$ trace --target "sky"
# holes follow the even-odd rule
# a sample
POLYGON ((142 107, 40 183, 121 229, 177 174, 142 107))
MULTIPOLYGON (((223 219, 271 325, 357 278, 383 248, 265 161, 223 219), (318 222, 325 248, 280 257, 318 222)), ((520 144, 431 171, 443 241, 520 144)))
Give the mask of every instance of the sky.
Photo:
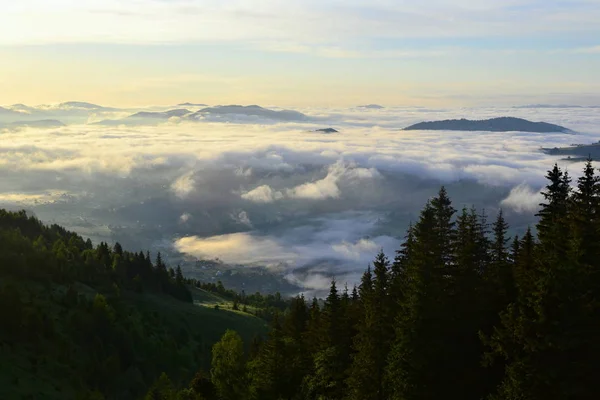
POLYGON ((341 107, 369 103, 404 106, 443 106, 510 105, 537 103, 600 105, 600 0, 557 1, 553 0, 342 0, 21 0, 2 3, 0 13, 0 105, 23 103, 32 105, 77 100, 116 106, 141 106, 151 104, 175 104, 186 101, 213 104, 254 104, 296 107, 341 107))

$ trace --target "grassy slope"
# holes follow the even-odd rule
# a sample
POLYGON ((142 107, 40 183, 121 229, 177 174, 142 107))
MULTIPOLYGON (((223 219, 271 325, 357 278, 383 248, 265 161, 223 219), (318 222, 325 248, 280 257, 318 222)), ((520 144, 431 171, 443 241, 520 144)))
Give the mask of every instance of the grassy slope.
POLYGON ((257 334, 266 334, 268 326, 265 321, 256 317, 250 313, 232 310, 232 302, 212 293, 196 288, 189 288, 194 298, 194 304, 187 304, 168 297, 152 295, 134 295, 132 300, 136 301, 139 308, 149 307, 165 316, 170 321, 169 325, 176 327, 184 326, 200 335, 205 353, 209 355, 204 366, 208 368, 210 364, 210 352, 213 344, 218 341, 227 329, 231 329, 237 331, 247 344, 257 334), (215 304, 219 304, 219 309, 214 309, 215 304))
MULTIPOLYGON (((264 321, 250 314, 227 310, 228 301, 210 293, 194 289, 195 304, 184 303, 168 296, 127 292, 122 293, 122 297, 128 304, 133 305, 138 309, 155 313, 168 329, 175 333, 185 330, 198 342, 201 367, 207 370, 210 366, 211 347, 227 329, 235 329, 248 343, 254 335, 266 333, 267 327, 264 321), (221 304, 221 309, 217 310, 205 305, 221 304)), ((47 342, 38 348, 29 348, 0 342, 0 346, 4 346, 4 351, 0 351, 0 399, 63 399, 68 398, 77 399, 76 395, 78 384, 72 379, 77 376, 76 363, 70 364, 59 361, 62 350, 54 347, 52 342, 47 342)), ((58 295, 66 289, 59 286, 44 287, 40 283, 19 281, 19 285, 27 285, 36 295, 34 302, 38 303, 43 312, 51 315, 59 333, 63 325, 61 319, 69 312, 60 303, 50 300, 50 296, 58 295)), ((95 289, 82 285, 77 285, 80 294, 91 297, 96 293, 95 289)), ((69 357, 77 357, 76 353, 69 357)))

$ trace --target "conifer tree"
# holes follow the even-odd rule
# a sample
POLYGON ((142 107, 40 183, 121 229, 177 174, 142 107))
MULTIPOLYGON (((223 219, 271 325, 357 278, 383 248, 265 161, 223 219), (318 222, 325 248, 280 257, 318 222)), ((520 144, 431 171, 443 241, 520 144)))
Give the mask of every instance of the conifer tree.
POLYGON ((294 358, 289 358, 286 340, 282 326, 280 322, 280 317, 277 312, 272 321, 268 339, 261 347, 257 357, 248 364, 250 384, 249 390, 251 399, 259 400, 277 400, 281 398, 290 398, 293 393, 297 391, 302 378, 298 379, 292 379, 293 370, 296 366, 294 363, 294 358))
POLYGON ((320 315, 323 336, 322 339, 321 350, 314 355, 314 361, 313 374, 306 379, 304 385, 303 392, 310 398, 321 399, 342 399, 345 393, 345 377, 344 360, 347 355, 343 354, 343 350, 339 342, 339 338, 343 335, 342 328, 341 299, 334 279, 331 283, 330 290, 325 302, 323 310, 320 315))
POLYGON ((431 206, 434 211, 435 225, 434 229, 438 240, 434 243, 437 254, 440 259, 441 265, 446 266, 452 266, 453 260, 454 226, 455 224, 452 219, 456 211, 452 206, 450 198, 448 196, 446 189, 442 186, 437 196, 431 200, 431 206))
POLYGON ((414 257, 415 247, 414 229, 411 222, 408 228, 405 240, 402 244, 400 250, 396 251, 396 256, 390 270, 390 301, 392 309, 392 313, 395 315, 399 312, 399 308, 402 301, 406 283, 406 275, 405 273, 412 257, 414 257))
POLYGON ((597 313, 591 293, 589 269, 581 266, 577 240, 573 240, 572 224, 573 214, 569 186, 570 178, 556 166, 546 175, 549 182, 543 194, 546 202, 541 204, 540 220, 537 226, 539 241, 531 258, 528 233, 520 247, 516 268, 517 283, 520 298, 517 305, 511 305, 503 315, 502 326, 498 329, 493 341, 494 351, 508 359, 505 377, 498 393, 498 398, 557 399, 585 399, 594 397, 593 373, 595 360, 600 356, 600 347, 594 338, 599 331, 597 313))
POLYGON ((600 230, 600 176, 596 176, 592 161, 589 157, 583 171, 583 175, 578 179, 577 188, 573 195, 573 234, 579 257, 578 261, 585 267, 598 270, 600 266, 600 230))
POLYGON ((436 217, 436 211, 429 201, 421 212, 418 223, 414 226, 415 255, 405 267, 406 281, 407 283, 401 308, 396 319, 394 340, 388 359, 388 365, 386 373, 387 382, 391 390, 391 399, 400 400, 418 398, 436 398, 437 379, 440 366, 436 365, 439 357, 444 357, 438 351, 443 350, 434 344, 428 332, 435 331, 439 334, 438 316, 440 316, 439 306, 444 304, 443 291, 443 277, 445 273, 439 245, 439 224, 436 217))
POLYGON ((323 327, 321 315, 321 311, 318 300, 315 296, 311 303, 309 314, 309 318, 307 322, 307 330, 305 334, 307 350, 312 354, 315 354, 323 348, 323 327))
POLYGON ((358 330, 354 343, 356 353, 353 358, 353 363, 348 380, 349 390, 349 398, 354 399, 373 399, 382 400, 388 398, 384 386, 384 376, 387 357, 393 333, 391 308, 389 292, 390 281, 389 276, 389 261, 381 250, 373 263, 374 280, 372 286, 372 293, 362 302, 364 318, 358 325, 358 330))

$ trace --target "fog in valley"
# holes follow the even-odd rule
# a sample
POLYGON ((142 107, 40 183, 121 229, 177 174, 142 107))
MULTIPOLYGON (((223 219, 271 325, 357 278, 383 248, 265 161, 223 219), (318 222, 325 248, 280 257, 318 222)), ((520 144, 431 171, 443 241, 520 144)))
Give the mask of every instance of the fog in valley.
POLYGON ((502 207, 514 233, 521 233, 534 222, 546 171, 557 162, 577 178, 583 165, 540 152, 540 147, 559 147, 577 143, 594 143, 600 139, 598 108, 536 105, 526 107, 438 109, 368 105, 342 109, 307 108, 290 110, 269 106, 211 106, 195 103, 149 107, 142 109, 119 109, 78 102, 49 106, 4 106, 0 111, 0 208, 26 209, 47 223, 57 223, 97 241, 118 242, 128 248, 161 251, 170 264, 181 264, 187 276, 214 281, 222 279, 237 289, 321 293, 334 275, 338 281, 352 286, 380 248, 391 257, 401 244, 408 224, 415 221, 425 202, 445 184, 457 209, 474 206, 492 218, 502 207), (482 119, 501 116, 510 116, 562 125, 573 133, 402 131, 404 127, 418 122, 458 118, 482 119), (336 131, 317 131, 329 127, 336 131))

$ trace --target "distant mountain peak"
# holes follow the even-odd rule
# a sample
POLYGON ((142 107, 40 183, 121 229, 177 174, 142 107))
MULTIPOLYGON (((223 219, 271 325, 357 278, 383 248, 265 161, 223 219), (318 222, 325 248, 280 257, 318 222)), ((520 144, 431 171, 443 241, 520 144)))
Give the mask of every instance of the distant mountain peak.
POLYGON ((373 109, 382 109, 386 107, 376 104, 368 104, 366 105, 359 105, 358 108, 373 109))
POLYGON ((187 109, 174 109, 166 111, 158 112, 154 112, 142 111, 131 115, 126 118, 150 118, 167 119, 173 117, 181 117, 191 113, 191 111, 187 109))
POLYGON ((469 120, 464 118, 438 121, 421 122, 402 129, 405 130, 438 130, 461 131, 480 131, 501 132, 518 131, 523 132, 546 133, 553 133, 557 132, 568 133, 572 131, 562 126, 543 122, 533 122, 521 118, 509 117, 498 117, 494 118, 481 120, 469 120))
POLYGON ((330 128, 326 128, 316 129, 315 132, 328 133, 338 133, 339 131, 333 128, 329 127, 330 128))
POLYGON ((233 115, 240 115, 254 117, 260 117, 273 120, 292 121, 300 121, 308 119, 306 115, 300 112, 292 110, 274 110, 266 108, 254 104, 245 106, 235 104, 233 105, 223 105, 208 107, 199 110, 190 116, 190 118, 202 117, 206 115, 214 115, 218 116, 233 115))

